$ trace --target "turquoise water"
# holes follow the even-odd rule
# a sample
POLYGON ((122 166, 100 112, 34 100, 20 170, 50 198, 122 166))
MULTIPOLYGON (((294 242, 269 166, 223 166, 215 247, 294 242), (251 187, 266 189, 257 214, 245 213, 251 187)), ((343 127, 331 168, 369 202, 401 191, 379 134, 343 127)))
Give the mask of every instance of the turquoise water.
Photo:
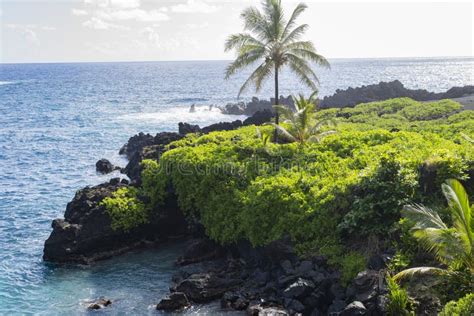
MULTIPOLYGON (((103 176, 95 173, 94 163, 104 156, 122 167, 126 162, 118 154, 119 148, 134 134, 140 131, 154 133, 166 130, 177 130, 177 122, 182 121, 203 125, 219 121, 234 120, 240 117, 222 115, 216 110, 208 111, 208 105, 234 101, 240 84, 245 78, 243 73, 229 81, 222 80, 226 62, 149 62, 141 63, 28 64, 18 65, 0 64, 0 314, 38 314, 49 315, 85 313, 87 302, 103 295, 114 300, 113 306, 99 313, 114 314, 156 314, 152 307, 167 290, 173 269, 172 263, 183 245, 172 245, 155 250, 129 254, 88 267, 78 266, 59 267, 41 262, 42 247, 51 230, 51 219, 62 216, 66 204, 81 187, 106 181, 117 174, 103 176), (189 113, 188 108, 195 102, 198 107, 197 113, 189 113)), ((333 60, 331 70, 320 70, 321 96, 331 94, 337 89, 398 79, 411 88, 422 88, 439 92, 454 86, 473 84, 474 58, 457 59, 333 60)), ((289 75, 284 73, 281 82, 282 95, 302 90, 299 82, 289 75)), ((215 313, 218 307, 197 307, 187 313, 215 313)), ((273 92, 268 84, 259 95, 269 97, 273 92)), ((249 98, 254 93, 248 93, 244 98, 249 98)))

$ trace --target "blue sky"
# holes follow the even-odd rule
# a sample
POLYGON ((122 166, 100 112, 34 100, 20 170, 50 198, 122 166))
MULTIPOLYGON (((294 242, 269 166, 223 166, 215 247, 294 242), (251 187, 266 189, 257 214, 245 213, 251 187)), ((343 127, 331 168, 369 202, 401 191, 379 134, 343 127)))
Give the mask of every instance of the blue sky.
MULTIPOLYGON (((79 61, 131 61, 154 60, 203 60, 232 59, 232 54, 223 52, 223 44, 227 35, 243 30, 239 15, 246 6, 258 5, 258 1, 193 0, 0 0, 0 62, 56 62, 79 61)), ((395 2, 379 1, 375 2, 339 1, 326 2, 310 0, 305 2, 310 6, 300 20, 311 25, 306 37, 314 42, 320 53, 330 58, 457 56, 473 56, 473 5, 471 1, 459 2, 419 2, 405 1, 395 2)), ((288 12, 297 2, 292 0, 282 0, 288 12)))

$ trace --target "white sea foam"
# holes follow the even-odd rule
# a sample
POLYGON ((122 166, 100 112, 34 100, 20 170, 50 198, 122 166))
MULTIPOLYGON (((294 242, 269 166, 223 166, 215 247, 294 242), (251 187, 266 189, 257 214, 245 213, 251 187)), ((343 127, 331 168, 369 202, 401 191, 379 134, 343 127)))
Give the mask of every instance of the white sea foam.
POLYGON ((190 112, 189 106, 181 106, 177 107, 165 107, 156 112, 132 113, 120 116, 117 120, 130 121, 137 120, 142 122, 153 123, 173 123, 184 122, 196 124, 211 124, 216 122, 231 121, 239 119, 242 120, 246 118, 246 116, 240 115, 228 115, 224 114, 217 108, 210 109, 209 106, 196 106, 194 112, 190 112))
POLYGON ((15 81, 0 81, 0 85, 5 85, 18 83, 15 81))

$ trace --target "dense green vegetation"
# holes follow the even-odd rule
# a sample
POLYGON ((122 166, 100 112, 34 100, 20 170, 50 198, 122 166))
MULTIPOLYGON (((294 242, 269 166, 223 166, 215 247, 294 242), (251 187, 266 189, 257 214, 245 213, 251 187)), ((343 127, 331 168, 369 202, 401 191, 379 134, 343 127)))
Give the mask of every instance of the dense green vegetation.
MULTIPOLYGON (((347 285, 357 273, 365 268, 366 258, 371 252, 388 247, 396 247, 397 254, 388 268, 394 273, 410 266, 415 254, 423 250, 412 234, 413 221, 402 218, 401 211, 405 205, 418 203, 439 209, 441 218, 449 225, 453 223, 443 197, 441 185, 447 179, 458 179, 465 182, 467 194, 473 193, 472 181, 467 182, 474 167, 474 148, 468 139, 474 137, 474 111, 459 112, 459 104, 447 100, 431 103, 420 103, 404 97, 387 101, 362 104, 353 108, 320 110, 316 114, 316 120, 335 120, 336 126, 322 128, 322 132, 332 129, 337 131, 316 142, 277 144, 262 136, 273 133, 274 126, 246 127, 234 131, 216 132, 205 135, 190 134, 182 140, 172 143, 159 162, 145 160, 144 165, 142 194, 150 203, 149 208, 158 211, 170 185, 174 188, 180 208, 187 214, 199 218, 210 238, 223 244, 228 244, 244 238, 256 246, 267 244, 284 236, 290 236, 300 255, 321 254, 327 256, 330 264, 340 268, 343 282, 347 285)), ((403 290, 393 286, 394 307, 404 305, 403 290)), ((454 291, 449 299, 459 298, 464 291, 454 291)), ((465 279, 458 288, 466 287, 465 279)), ((293 125, 283 125, 290 131, 293 125)), ((108 201, 117 210, 121 208, 108 201)))
POLYGON ((126 231, 148 222, 149 208, 139 198, 139 190, 133 187, 123 187, 114 192, 111 197, 106 197, 100 204, 104 206, 112 221, 112 229, 120 229, 126 231))
POLYGON ((452 301, 447 304, 443 309, 439 315, 440 316, 472 316, 474 312, 474 293, 470 293, 465 296, 457 301, 452 301))

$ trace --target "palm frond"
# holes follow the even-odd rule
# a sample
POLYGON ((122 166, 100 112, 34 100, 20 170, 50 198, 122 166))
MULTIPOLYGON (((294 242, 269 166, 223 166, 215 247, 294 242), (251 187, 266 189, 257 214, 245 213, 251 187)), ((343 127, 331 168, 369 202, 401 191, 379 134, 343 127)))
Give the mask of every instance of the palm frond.
POLYGON ((442 185, 442 191, 449 205, 453 219, 453 224, 459 234, 459 238, 463 241, 465 249, 472 253, 474 235, 473 228, 471 224, 472 218, 471 209, 468 196, 463 186, 458 180, 452 179, 448 179, 445 184, 442 185))
POLYGON ((447 270, 439 268, 431 267, 415 267, 417 268, 412 268, 404 270, 400 272, 393 277, 394 280, 398 282, 402 280, 409 279, 415 276, 420 275, 446 275, 450 273, 447 270))
POLYGON ((433 210, 422 205, 416 204, 408 205, 403 208, 402 213, 403 216, 416 223, 417 230, 421 229, 430 228, 446 229, 448 228, 444 222, 443 222, 438 213, 433 210))
POLYGON ((307 9, 307 5, 303 3, 299 3, 295 8, 292 13, 283 32, 282 37, 282 38, 286 38, 296 24, 296 19, 307 9))
POLYGON ((239 70, 253 64, 254 63, 261 59, 264 54, 265 50, 264 48, 259 46, 251 47, 245 46, 242 53, 230 64, 226 67, 225 79, 227 79, 234 74, 239 70))
POLYGON ((266 38, 268 34, 268 23, 266 19, 260 12, 257 8, 253 7, 249 7, 242 12, 241 16, 244 21, 244 29, 254 33, 262 40, 266 38))
POLYGON ((257 92, 259 91, 265 79, 271 74, 273 67, 272 63, 268 62, 264 62, 259 66, 257 68, 248 78, 244 83, 240 89, 238 95, 238 97, 248 88, 251 83, 254 83, 257 92))
POLYGON ((233 49, 237 49, 237 51, 240 51, 241 47, 245 45, 265 46, 262 42, 254 38, 251 34, 245 33, 236 33, 238 34, 233 34, 228 37, 225 43, 225 50, 226 52, 233 49))
POLYGON ((289 140, 294 142, 298 140, 297 139, 283 127, 279 125, 272 123, 272 124, 275 128, 279 134, 285 137, 289 140))
POLYGON ((311 142, 319 142, 324 138, 330 135, 337 133, 336 131, 332 130, 328 131, 327 131, 320 133, 319 134, 310 136, 308 140, 311 142))
POLYGON ((290 54, 286 54, 287 59, 288 57, 289 65, 290 69, 299 77, 300 81, 306 85, 311 89, 316 90, 319 83, 319 80, 314 72, 310 67, 306 61, 294 55, 290 54))
POLYGON ((310 26, 306 24, 302 24, 297 27, 288 34, 286 36, 282 41, 282 45, 286 45, 290 43, 292 43, 298 40, 302 37, 309 27, 310 26))

